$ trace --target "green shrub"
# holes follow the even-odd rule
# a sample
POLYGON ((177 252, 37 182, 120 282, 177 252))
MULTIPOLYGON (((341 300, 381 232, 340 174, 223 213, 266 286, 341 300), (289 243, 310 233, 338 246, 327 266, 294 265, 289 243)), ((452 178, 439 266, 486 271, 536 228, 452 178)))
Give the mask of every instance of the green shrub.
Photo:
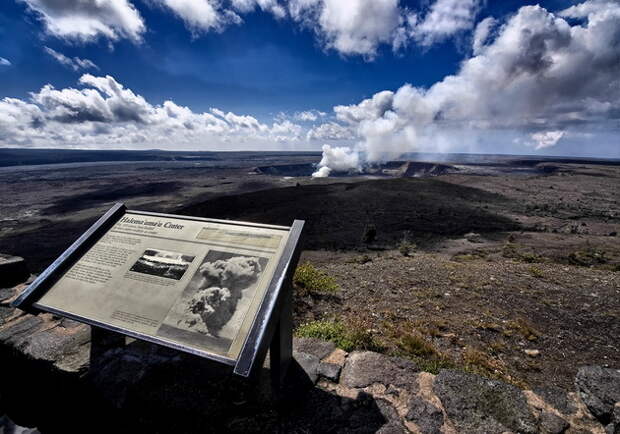
POLYGON ((605 252, 597 249, 591 248, 587 249, 573 252, 568 255, 568 262, 573 265, 584 266, 588 267, 599 264, 604 264, 608 262, 608 259, 605 252))
POLYGON ((408 355, 413 356, 425 357, 435 355, 437 352, 433 345, 426 340, 420 336, 415 334, 405 334, 400 340, 398 344, 399 348, 408 355))
POLYGON ((339 287, 334 278, 330 276, 326 273, 318 269, 308 262, 298 266, 293 278, 294 283, 306 293, 333 293, 337 291, 339 287))
POLYGON ((377 342, 370 331, 354 325, 347 326, 340 322, 323 320, 321 321, 314 321, 303 324, 296 329, 295 334, 298 337, 314 338, 332 342, 338 347, 348 352, 355 350, 364 350, 380 352, 384 350, 383 346, 377 342))
POLYGON ((403 236, 398 248, 400 253, 404 256, 409 256, 417 247, 418 246, 414 243, 410 242, 411 235, 411 231, 404 231, 403 236))
POLYGON ((544 275, 543 270, 536 266, 530 266, 528 269, 531 275, 537 278, 541 278, 545 276, 544 275))
POLYGON ((403 240, 400 244, 399 247, 399 252, 404 256, 408 256, 416 250, 417 246, 415 243, 411 243, 407 241, 403 240))

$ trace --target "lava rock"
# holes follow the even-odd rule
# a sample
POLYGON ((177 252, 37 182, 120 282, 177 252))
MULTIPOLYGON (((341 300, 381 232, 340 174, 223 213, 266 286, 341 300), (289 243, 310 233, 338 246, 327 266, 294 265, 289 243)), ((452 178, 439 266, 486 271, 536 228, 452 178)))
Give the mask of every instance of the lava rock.
POLYGON ((313 384, 317 382, 319 373, 318 371, 320 362, 319 358, 314 355, 303 352, 294 351, 293 356, 295 360, 303 370, 313 384))
POLYGON ((575 384, 582 399, 590 411, 604 426, 611 422, 615 404, 620 401, 620 370, 605 368, 598 366, 587 366, 579 369, 575 380, 575 384))
POLYGON ((444 416, 440 409, 429 402, 415 395, 414 397, 410 399, 407 406, 409 410, 406 415, 406 419, 415 423, 423 434, 430 434, 441 433, 440 429, 444 421, 444 416))
POLYGON ((60 359, 64 355, 75 351, 80 345, 90 342, 90 333, 87 327, 74 328, 71 333, 65 333, 59 332, 58 328, 37 332, 28 337, 25 343, 24 352, 35 359, 54 361, 60 359))
POLYGON ((556 386, 545 386, 547 387, 533 389, 533 392, 540 397, 547 403, 564 414, 567 415, 573 414, 577 409, 573 403, 569 398, 567 392, 563 389, 556 386))
POLYGON ((43 320, 36 316, 29 315, 18 321, 12 323, 1 330, 0 331, 0 342, 18 347, 22 343, 42 324, 43 320))
POLYGON ((400 434, 408 432, 403 425, 400 417, 398 413, 391 403, 383 399, 376 399, 375 403, 381 414, 385 419, 387 423, 381 427, 377 434, 400 434))
POLYGON ((561 434, 565 432, 570 426, 568 422, 562 418, 555 414, 547 411, 543 411, 541 415, 540 422, 540 431, 545 434, 561 434))
POLYGON ((338 382, 339 376, 340 376, 341 368, 339 365, 331 363, 320 363, 318 366, 318 374, 323 377, 334 382, 338 382))
POLYGON ((311 338, 294 338, 293 345, 294 350, 301 353, 305 353, 310 354, 318 358, 318 359, 322 359, 326 357, 334 351, 336 347, 332 342, 329 342, 311 338))
POLYGON ((435 379, 433 390, 440 399, 448 416, 459 431, 470 433, 481 433, 513 431, 523 433, 537 433, 537 425, 535 417, 531 412, 522 391, 516 387, 499 381, 487 379, 478 375, 450 370, 442 370, 435 379))
POLYGON ((415 364, 411 361, 399 358, 386 356, 372 352, 353 352, 348 357, 341 375, 341 382, 346 386, 354 388, 363 388, 375 383, 380 383, 386 385, 393 385, 411 389, 417 387, 416 374, 419 370, 415 364))

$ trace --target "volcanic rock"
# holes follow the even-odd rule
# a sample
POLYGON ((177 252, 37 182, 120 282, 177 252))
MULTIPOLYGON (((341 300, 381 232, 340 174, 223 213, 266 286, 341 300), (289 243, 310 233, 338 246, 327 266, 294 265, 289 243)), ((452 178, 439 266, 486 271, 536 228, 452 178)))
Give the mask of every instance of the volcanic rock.
POLYGON ((620 370, 605 368, 598 366, 587 366, 579 369, 575 381, 579 393, 584 402, 595 417, 605 425, 611 422, 615 404, 620 402, 620 370))
POLYGON ((537 423, 521 390, 514 386, 498 381, 485 378, 477 375, 451 370, 441 370, 435 380, 434 391, 441 400, 448 415, 459 431, 470 433, 483 433, 512 431, 522 433, 537 433, 537 423))

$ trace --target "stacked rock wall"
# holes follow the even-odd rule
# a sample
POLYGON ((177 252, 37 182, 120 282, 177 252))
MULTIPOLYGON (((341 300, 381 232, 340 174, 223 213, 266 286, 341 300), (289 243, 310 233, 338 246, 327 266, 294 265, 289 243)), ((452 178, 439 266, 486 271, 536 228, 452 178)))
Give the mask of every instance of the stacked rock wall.
POLYGON ((420 371, 412 361, 369 352, 344 352, 328 342, 306 339, 295 339, 295 358, 284 387, 276 396, 268 386, 268 362, 259 379, 247 381, 234 377, 228 368, 208 361, 143 342, 118 339, 106 346, 92 346, 90 326, 47 314, 31 315, 12 308, 9 303, 26 287, 22 285, 0 290, 0 358, 3 370, 0 386, 0 429, 15 430, 14 424, 37 428, 42 432, 263 432, 498 433, 620 433, 620 371, 597 366, 583 367, 578 371, 573 392, 551 387, 529 391, 498 381, 455 370, 443 370, 437 375, 420 371))

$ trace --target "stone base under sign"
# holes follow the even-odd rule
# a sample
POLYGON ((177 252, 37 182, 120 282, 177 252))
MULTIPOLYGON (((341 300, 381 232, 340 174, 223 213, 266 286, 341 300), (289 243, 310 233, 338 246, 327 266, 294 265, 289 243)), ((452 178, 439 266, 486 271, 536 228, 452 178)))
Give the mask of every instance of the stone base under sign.
POLYGON ((558 433, 620 433, 620 371, 593 366, 581 368, 575 381, 575 390, 569 393, 557 388, 523 391, 509 384, 454 370, 442 370, 438 375, 422 372, 410 361, 370 352, 347 353, 326 342, 298 338, 294 343, 294 359, 280 400, 274 400, 270 389, 267 362, 261 380, 254 383, 232 376, 229 369, 205 360, 135 340, 99 353, 91 348, 91 327, 47 314, 29 315, 10 307, 9 303, 25 286, 19 286, 0 290, 0 359, 2 363, 0 382, 0 432, 93 432, 300 432, 463 433, 488 432, 558 433))

